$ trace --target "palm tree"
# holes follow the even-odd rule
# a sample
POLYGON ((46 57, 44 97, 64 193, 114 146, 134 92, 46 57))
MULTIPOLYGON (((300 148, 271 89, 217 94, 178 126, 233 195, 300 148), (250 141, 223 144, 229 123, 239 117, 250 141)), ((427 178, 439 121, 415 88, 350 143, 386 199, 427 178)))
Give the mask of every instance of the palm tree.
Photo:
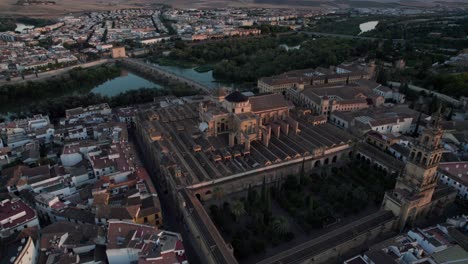
POLYGON ((234 215, 236 219, 236 221, 239 221, 240 217, 244 215, 245 213, 244 203, 243 202, 239 200, 235 200, 232 205, 231 210, 231 211, 234 215))
POLYGON ((274 233, 281 236, 286 234, 289 233, 290 229, 290 225, 288 219, 282 216, 278 216, 280 217, 275 218, 272 223, 272 229, 274 233))

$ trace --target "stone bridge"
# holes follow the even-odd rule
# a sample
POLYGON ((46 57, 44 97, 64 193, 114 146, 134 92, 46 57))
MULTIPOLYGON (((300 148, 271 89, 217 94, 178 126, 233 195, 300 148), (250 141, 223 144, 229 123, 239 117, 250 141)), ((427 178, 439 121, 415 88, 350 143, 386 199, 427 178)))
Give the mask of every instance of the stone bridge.
POLYGON ((171 72, 157 65, 149 63, 145 63, 145 62, 137 59, 127 58, 118 61, 123 65, 140 73, 147 74, 157 74, 162 75, 172 80, 183 83, 193 88, 201 90, 207 93, 211 93, 212 89, 204 84, 199 82, 171 72))

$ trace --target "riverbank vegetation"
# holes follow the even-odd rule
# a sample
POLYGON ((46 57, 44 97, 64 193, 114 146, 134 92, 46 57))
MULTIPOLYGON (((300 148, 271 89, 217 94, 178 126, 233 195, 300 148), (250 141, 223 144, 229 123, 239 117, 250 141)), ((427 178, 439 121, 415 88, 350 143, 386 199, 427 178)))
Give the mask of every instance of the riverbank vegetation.
POLYGON ((28 105, 26 111, 32 113, 48 114, 53 119, 59 118, 64 116, 65 110, 78 107, 102 103, 107 103, 112 107, 119 107, 152 102, 154 97, 170 95, 179 96, 186 96, 198 94, 199 91, 181 84, 170 88, 155 89, 147 88, 143 88, 136 90, 130 90, 112 97, 110 97, 92 93, 68 95, 52 99, 48 99, 28 105))
POLYGON ((184 84, 169 80, 165 77, 153 75, 147 77, 155 81, 163 87, 159 89, 143 89, 128 91, 112 97, 103 96, 98 94, 89 93, 94 87, 121 75, 121 68, 116 65, 103 65, 101 66, 85 69, 81 68, 72 69, 69 73, 58 78, 52 78, 45 81, 40 81, 34 82, 30 81, 20 84, 7 84, 0 86, 0 111, 7 112, 5 111, 20 113, 36 113, 47 114, 52 118, 62 117, 66 109, 93 104, 105 102, 112 106, 122 106, 148 102, 152 101, 154 97, 166 95, 185 96, 200 92, 184 84))
POLYGON ((2 106, 0 110, 10 110, 11 106, 14 110, 17 106, 21 108, 28 104, 49 98, 55 98, 63 95, 76 93, 80 94, 87 93, 95 86, 108 80, 116 77, 120 75, 120 70, 117 66, 109 65, 105 65, 97 67, 84 69, 79 67, 71 70, 68 73, 57 78, 51 78, 44 81, 28 81, 24 83, 16 84, 5 84, 0 87, 0 103, 2 106))
POLYGON ((468 87, 466 67, 445 64, 450 58, 455 56, 462 50, 468 47, 468 18, 453 14, 429 16, 424 15, 410 18, 404 17, 395 17, 379 22, 375 29, 362 35, 387 39, 376 52, 376 59, 381 62, 394 63, 400 60, 404 61, 404 68, 387 69, 388 80, 404 83, 408 83, 457 98, 461 96, 468 96, 468 87))
POLYGON ((162 66, 171 66, 185 68, 192 68, 197 67, 197 64, 196 63, 185 60, 176 60, 178 61, 165 57, 160 57, 156 58, 154 57, 150 57, 148 60, 153 63, 156 63, 162 66))
POLYGON ((0 32, 11 31, 13 31, 17 28, 16 23, 22 23, 27 25, 31 25, 37 27, 41 27, 55 23, 54 22, 54 21, 46 19, 41 19, 26 17, 21 17, 17 18, 0 18, 0 32))
POLYGON ((0 32, 10 31, 14 31, 16 27, 16 23, 15 23, 14 19, 4 18, 0 18, 0 32))
POLYGON ((435 16, 433 15, 429 16, 425 15, 411 18, 403 17, 394 17, 380 21, 374 30, 364 33, 363 36, 375 37, 385 39, 400 39, 408 41, 419 48, 429 49, 433 48, 436 50, 440 48, 445 49, 462 49, 468 47, 468 41, 466 37, 468 34, 468 18, 462 16, 450 15, 445 16, 443 15, 435 16))
POLYGON ((358 35, 361 33, 360 24, 365 23, 371 21, 378 21, 386 18, 385 17, 379 16, 367 16, 351 17, 344 15, 343 17, 338 19, 334 17, 332 18, 325 17, 321 19, 315 21, 316 23, 306 28, 306 30, 316 32, 328 33, 350 35, 358 35), (338 23, 341 25, 337 26, 337 24, 338 23))
POLYGON ((302 42, 300 48, 287 50, 283 48, 279 48, 260 50, 254 54, 248 55, 243 54, 236 56, 229 60, 224 60, 214 65, 213 76, 222 80, 252 82, 261 77, 269 76, 279 74, 287 71, 306 68, 327 67, 331 65, 336 65, 352 58, 365 56, 369 50, 373 48, 374 44, 368 41, 352 40, 343 40, 328 38, 319 38, 302 42))
POLYGON ((425 88, 429 90, 439 92, 457 98, 461 96, 468 96, 468 75, 463 67, 447 65, 443 63, 452 56, 456 56, 456 52, 445 52, 445 55, 438 52, 433 54, 430 50, 423 50, 410 43, 393 45, 387 40, 376 53, 377 60, 383 62, 392 62, 402 59, 405 63, 405 67, 401 69, 397 68, 385 69, 382 75, 386 75, 385 79, 388 81, 396 81, 402 83, 408 83, 425 88))
POLYGON ((271 34, 283 33, 292 31, 289 27, 285 26, 276 25, 260 24, 261 25, 254 24, 256 25, 242 27, 242 28, 249 29, 260 29, 262 35, 271 34))
POLYGON ((439 74, 431 72, 429 70, 421 75, 416 74, 410 69, 402 71, 393 71, 391 79, 396 80, 400 82, 406 83, 410 81, 413 84, 417 86, 423 87, 429 90, 445 94, 451 96, 455 98, 460 98, 461 96, 468 97, 468 72, 458 73, 451 73, 453 74, 445 73, 439 74))
POLYGON ((200 73, 207 72, 213 70, 213 67, 210 65, 201 65, 203 66, 196 67, 194 70, 200 73))
POLYGON ((275 75, 286 71, 313 67, 335 65, 351 58, 365 56, 369 50, 376 48, 376 43, 360 40, 348 40, 329 38, 319 38, 315 39, 303 34, 272 36, 259 39, 231 39, 224 41, 190 46, 186 45, 175 46, 164 60, 171 60, 175 63, 185 64, 190 63, 197 65, 205 65, 209 64, 213 66, 213 75, 217 80, 233 82, 253 82, 261 77, 275 75), (282 44, 293 46, 300 45, 300 49, 290 49, 289 51, 279 46, 282 44))

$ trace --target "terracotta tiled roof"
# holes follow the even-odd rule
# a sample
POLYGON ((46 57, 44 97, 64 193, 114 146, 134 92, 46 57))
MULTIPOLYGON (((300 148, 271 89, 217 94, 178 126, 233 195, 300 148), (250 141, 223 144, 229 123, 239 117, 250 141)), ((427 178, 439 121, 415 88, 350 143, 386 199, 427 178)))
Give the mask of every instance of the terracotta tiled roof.
POLYGON ((464 186, 468 186, 468 162, 466 161, 462 161, 460 162, 452 162, 440 163, 439 166, 439 170, 454 180, 464 185, 464 186))
POLYGON ((36 218, 36 214, 34 210, 21 200, 19 199, 13 199, 9 201, 4 200, 0 208, 0 221, 4 221, 7 222, 1 225, 1 230, 11 228, 16 226, 20 224, 28 222, 33 219, 36 218), (24 215, 15 218, 14 217, 12 221, 8 221, 9 218, 17 215, 24 212, 24 215))
POLYGON ((251 97, 249 101, 251 105, 252 109, 252 112, 261 112, 265 111, 278 109, 283 108, 288 108, 289 105, 288 102, 282 95, 278 94, 270 94, 266 95, 263 95, 251 97))
POLYGON ((376 120, 373 120, 369 121, 369 122, 371 126, 380 126, 389 124, 393 124, 397 122, 400 119, 397 117, 391 117, 389 118, 384 118, 376 120))

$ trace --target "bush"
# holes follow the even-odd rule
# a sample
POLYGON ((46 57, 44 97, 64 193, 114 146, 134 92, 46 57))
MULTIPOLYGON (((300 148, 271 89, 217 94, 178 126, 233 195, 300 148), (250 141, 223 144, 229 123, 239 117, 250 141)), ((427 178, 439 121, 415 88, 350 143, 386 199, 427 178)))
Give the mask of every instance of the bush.
POLYGON ((264 241, 260 239, 256 238, 253 238, 251 241, 251 247, 255 253, 263 253, 265 250, 266 245, 264 241))

